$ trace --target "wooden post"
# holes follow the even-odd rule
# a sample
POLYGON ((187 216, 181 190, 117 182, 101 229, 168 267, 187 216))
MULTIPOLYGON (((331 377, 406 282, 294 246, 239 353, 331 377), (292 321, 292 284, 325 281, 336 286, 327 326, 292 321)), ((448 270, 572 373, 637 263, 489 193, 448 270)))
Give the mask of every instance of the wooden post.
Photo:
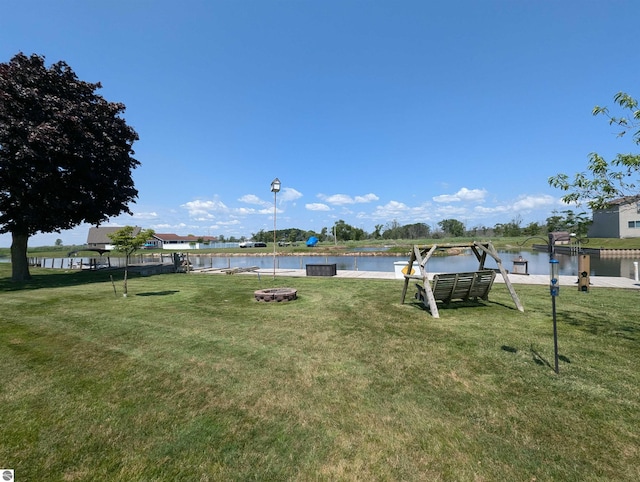
POLYGON ((411 268, 413 264, 413 263, 416 259, 415 250, 415 245, 413 250, 412 250, 408 264, 407 274, 405 274, 404 278, 404 283, 401 300, 401 304, 404 304, 409 281, 411 279, 407 276, 411 272, 411 268))
POLYGON ((437 245, 434 244, 428 251, 423 259, 421 260, 420 265, 422 269, 423 285, 427 299, 427 303, 422 303, 429 307, 431 314, 434 318, 439 318, 439 313, 434 295, 430 284, 428 278, 428 273, 426 267, 426 265, 429 259, 437 249, 437 245))
POLYGON ((423 300, 423 304, 430 309, 431 313, 434 318, 439 318, 439 314, 436 301, 428 279, 428 273, 426 267, 427 262, 437 248, 437 245, 433 245, 425 250, 427 251, 423 259, 422 252, 418 245, 414 245, 410 258, 405 276, 405 282, 404 284, 401 303, 404 303, 408 286, 411 277, 410 273, 414 262, 417 262, 420 272, 426 297, 426 300, 423 300))
POLYGON ((502 262, 497 252, 493 246, 491 242, 489 242, 483 245, 474 241, 474 244, 484 251, 491 255, 496 261, 497 265, 505 283, 518 310, 524 313, 524 308, 520 301, 518 296, 510 281, 509 277, 507 273, 502 264, 502 262))

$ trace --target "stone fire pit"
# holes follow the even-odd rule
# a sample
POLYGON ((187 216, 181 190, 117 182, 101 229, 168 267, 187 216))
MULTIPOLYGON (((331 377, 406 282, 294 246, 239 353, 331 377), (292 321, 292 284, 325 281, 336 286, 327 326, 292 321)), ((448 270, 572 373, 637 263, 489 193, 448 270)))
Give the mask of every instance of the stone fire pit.
POLYGON ((297 297, 297 290, 292 288, 274 288, 272 289, 264 289, 255 291, 254 294, 256 300, 259 301, 269 302, 274 301, 279 302, 295 300, 297 297))

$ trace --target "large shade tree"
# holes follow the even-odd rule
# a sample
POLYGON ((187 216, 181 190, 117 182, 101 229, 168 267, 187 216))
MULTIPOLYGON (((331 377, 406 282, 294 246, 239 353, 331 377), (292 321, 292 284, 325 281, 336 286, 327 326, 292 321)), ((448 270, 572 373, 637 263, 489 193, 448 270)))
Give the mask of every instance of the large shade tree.
POLYGON ((45 67, 45 57, 18 53, 9 62, 0 64, 0 233, 11 232, 12 279, 18 281, 30 279, 27 257, 28 238, 38 232, 58 232, 84 223, 99 224, 123 212, 130 213, 128 206, 137 196, 131 172, 139 163, 133 156, 132 145, 139 137, 120 115, 126 110, 122 103, 109 102, 96 93, 102 84, 81 81, 63 60, 45 67))
MULTIPOLYGON (((562 199, 565 203, 574 203, 578 204, 585 202, 593 210, 607 208, 612 200, 626 196, 635 196, 639 194, 638 174, 640 170, 640 155, 632 153, 620 154, 608 161, 597 153, 591 153, 589 157, 587 172, 581 172, 572 176, 562 173, 549 178, 549 184, 566 192, 562 199)), ((608 120, 609 124, 619 127, 618 137, 629 135, 635 145, 640 145, 640 111, 637 100, 624 92, 620 92, 613 97, 619 112, 612 112, 608 107, 594 106, 593 115, 604 115, 608 120)))

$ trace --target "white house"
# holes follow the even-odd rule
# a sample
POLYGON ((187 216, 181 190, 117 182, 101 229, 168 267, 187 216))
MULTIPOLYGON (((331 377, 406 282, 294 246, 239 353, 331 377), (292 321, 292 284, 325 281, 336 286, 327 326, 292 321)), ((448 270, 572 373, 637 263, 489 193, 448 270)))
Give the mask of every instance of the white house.
POLYGON ((607 208, 593 211, 593 221, 588 232, 588 236, 592 238, 633 238, 640 237, 640 195, 638 196, 628 196, 611 201, 607 208))
POLYGON ((156 233, 145 245, 146 248, 159 248, 169 250, 182 250, 205 249, 210 247, 210 245, 217 241, 217 237, 207 236, 196 236, 190 235, 186 236, 182 236, 171 233, 162 234, 156 233))

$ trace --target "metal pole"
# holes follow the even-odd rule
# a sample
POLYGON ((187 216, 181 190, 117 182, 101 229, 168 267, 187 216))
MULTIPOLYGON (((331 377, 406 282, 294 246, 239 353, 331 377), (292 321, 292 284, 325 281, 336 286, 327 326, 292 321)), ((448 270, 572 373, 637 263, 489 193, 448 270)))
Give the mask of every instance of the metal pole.
POLYGON ((277 200, 277 192, 280 190, 281 184, 278 178, 275 178, 271 184, 271 191, 274 192, 274 236, 273 243, 274 241, 273 254, 273 279, 275 282, 276 272, 276 228, 277 200))
POLYGON ((555 371, 558 375, 559 371, 558 347, 557 327, 556 310, 556 297, 552 295, 552 303, 553 325, 554 346, 555 366, 555 371))
POLYGON ((276 274, 276 218, 277 206, 276 202, 277 196, 277 191, 274 191, 274 235, 273 268, 273 280, 275 280, 276 274))
POLYGON ((558 347, 557 324, 556 298, 559 294, 559 276, 560 278, 559 261, 555 257, 555 240, 551 234, 549 234, 550 276, 550 293, 552 300, 553 335, 554 341, 554 364, 555 374, 559 373, 558 347))

